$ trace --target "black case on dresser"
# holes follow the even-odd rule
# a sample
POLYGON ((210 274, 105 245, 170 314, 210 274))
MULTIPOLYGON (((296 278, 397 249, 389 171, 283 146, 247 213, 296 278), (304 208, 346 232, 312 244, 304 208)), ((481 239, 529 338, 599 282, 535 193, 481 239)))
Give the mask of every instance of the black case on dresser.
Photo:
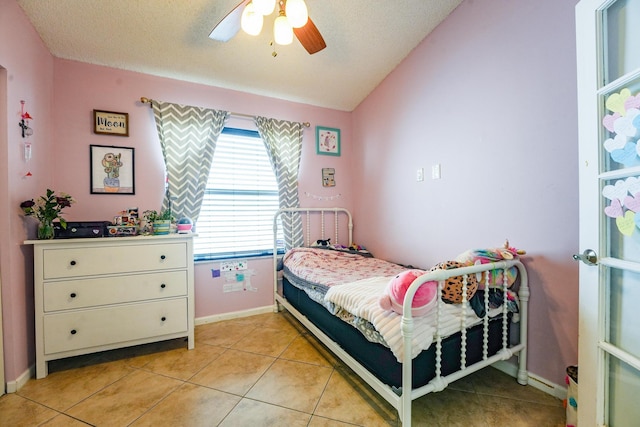
POLYGON ((82 222, 67 222, 67 227, 63 229, 59 222, 53 222, 54 230, 54 238, 58 239, 75 238, 84 238, 105 237, 105 231, 110 222, 106 221, 84 221, 82 222))

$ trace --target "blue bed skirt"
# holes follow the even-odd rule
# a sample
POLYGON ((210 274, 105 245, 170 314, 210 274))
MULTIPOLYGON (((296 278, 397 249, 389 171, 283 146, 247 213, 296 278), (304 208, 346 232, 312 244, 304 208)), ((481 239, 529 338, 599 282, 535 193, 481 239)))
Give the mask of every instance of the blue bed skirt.
MULTIPOLYGON (((291 305, 304 315, 330 338, 337 343, 355 359, 382 382, 390 386, 399 388, 402 383, 402 366, 388 348, 383 345, 368 341, 362 333, 355 328, 329 313, 324 307, 310 299, 304 291, 294 286, 285 279, 283 281, 283 295, 291 305)), ((435 345, 433 345, 413 359, 412 379, 414 388, 420 387, 426 384, 435 377, 435 345)), ((443 340, 443 355, 441 364, 443 376, 448 375, 460 369, 460 332, 443 340)), ((468 365, 475 363, 482 359, 482 323, 469 329, 467 335, 467 343, 466 360, 468 365)), ((489 356, 494 354, 502 348, 502 316, 492 318, 489 324, 489 356)))

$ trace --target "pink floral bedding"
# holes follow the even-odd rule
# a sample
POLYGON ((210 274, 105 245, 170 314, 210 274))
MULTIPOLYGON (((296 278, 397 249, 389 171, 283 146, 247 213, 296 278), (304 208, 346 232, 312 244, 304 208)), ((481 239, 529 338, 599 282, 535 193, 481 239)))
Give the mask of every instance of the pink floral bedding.
POLYGON ((325 249, 311 248, 294 248, 285 254, 283 261, 286 271, 307 282, 329 287, 372 277, 385 276, 383 277, 393 276, 407 269, 406 267, 376 258, 365 257, 359 254, 325 249))

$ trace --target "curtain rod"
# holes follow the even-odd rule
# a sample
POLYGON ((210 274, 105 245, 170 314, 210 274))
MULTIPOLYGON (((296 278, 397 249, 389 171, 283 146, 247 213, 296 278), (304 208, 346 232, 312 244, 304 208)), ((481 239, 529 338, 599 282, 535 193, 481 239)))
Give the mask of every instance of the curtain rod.
MULTIPOLYGON (((238 117, 250 118, 254 119, 254 116, 246 114, 233 112, 229 112, 230 115, 238 117)), ((147 103, 151 106, 152 99, 145 97, 141 97, 140 100, 143 103, 147 103)), ((307 128, 311 126, 309 122, 303 122, 302 125, 307 128)))

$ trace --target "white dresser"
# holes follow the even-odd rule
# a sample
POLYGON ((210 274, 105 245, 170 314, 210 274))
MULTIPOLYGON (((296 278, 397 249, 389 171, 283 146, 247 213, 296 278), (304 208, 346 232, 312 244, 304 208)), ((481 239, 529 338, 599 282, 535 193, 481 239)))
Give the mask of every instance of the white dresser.
POLYGON ((34 283, 36 362, 36 378, 47 377, 47 361, 83 354, 187 336, 189 349, 194 348, 194 300, 193 235, 171 234, 164 236, 115 237, 48 240, 29 240, 24 243, 34 245, 34 283))

